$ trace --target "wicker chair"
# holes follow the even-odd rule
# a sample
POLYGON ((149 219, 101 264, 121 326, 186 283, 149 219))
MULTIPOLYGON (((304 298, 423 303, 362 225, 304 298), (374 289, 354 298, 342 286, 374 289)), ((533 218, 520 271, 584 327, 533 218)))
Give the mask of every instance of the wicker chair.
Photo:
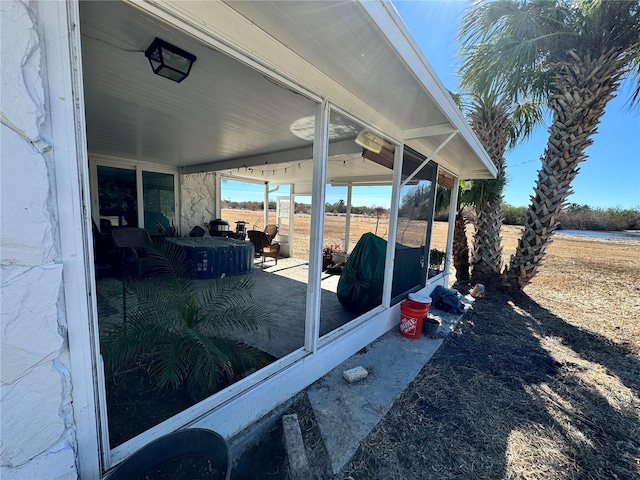
POLYGON ((264 233, 269 237, 270 241, 270 243, 274 240, 278 232, 278 226, 274 224, 267 224, 264 230, 264 233))
POLYGON ((257 230, 249 230, 247 234, 255 249, 256 256, 260 256, 262 259, 262 265, 263 267, 265 257, 269 257, 274 259, 277 266, 280 250, 280 244, 276 242, 272 242, 272 238, 265 232, 257 230))

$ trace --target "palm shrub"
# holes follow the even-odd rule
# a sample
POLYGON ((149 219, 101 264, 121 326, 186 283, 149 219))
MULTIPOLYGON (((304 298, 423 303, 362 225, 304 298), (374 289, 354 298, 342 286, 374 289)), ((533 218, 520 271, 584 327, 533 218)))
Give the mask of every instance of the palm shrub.
POLYGON ((100 340, 107 368, 115 372, 125 365, 136 364, 144 369, 158 388, 180 389, 185 388, 192 393, 217 390, 221 382, 232 382, 237 375, 252 367, 258 368, 268 363, 264 353, 238 340, 239 333, 264 328, 270 336, 272 326, 269 314, 263 307, 252 304, 253 279, 249 277, 230 277, 211 280, 201 287, 189 278, 181 278, 188 267, 183 255, 169 243, 154 253, 160 266, 154 278, 142 280, 129 278, 124 280, 125 295, 132 300, 123 321, 106 327, 100 340))

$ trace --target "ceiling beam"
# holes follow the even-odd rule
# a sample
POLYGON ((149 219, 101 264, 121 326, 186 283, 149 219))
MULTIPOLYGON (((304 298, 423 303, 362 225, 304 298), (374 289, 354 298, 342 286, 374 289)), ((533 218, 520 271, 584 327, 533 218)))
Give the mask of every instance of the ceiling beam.
MULTIPOLYGON (((270 165, 301 161, 311 159, 313 155, 312 146, 301 148, 241 158, 211 162, 181 168, 181 173, 184 174, 218 171, 229 169, 270 165)), ((329 157, 341 155, 347 155, 362 152, 362 148, 356 144, 352 139, 345 141, 337 142, 329 144, 329 157)))

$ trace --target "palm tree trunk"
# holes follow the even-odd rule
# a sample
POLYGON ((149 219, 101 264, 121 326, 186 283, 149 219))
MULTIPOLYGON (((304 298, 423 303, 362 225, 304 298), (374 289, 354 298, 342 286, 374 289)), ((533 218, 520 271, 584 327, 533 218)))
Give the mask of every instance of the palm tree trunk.
POLYGON ((470 278, 469 273, 470 264, 469 263, 469 248, 466 233, 466 221, 465 221, 462 208, 459 208, 456 214, 454 227, 453 250, 452 255, 453 257, 454 267, 456 271, 456 283, 464 283, 468 282, 470 278))
POLYGON ((476 229, 474 235, 474 248, 472 260, 473 269, 472 276, 473 282, 491 283, 491 280, 499 277, 502 266, 502 249, 500 233, 504 216, 502 208, 502 197, 496 200, 487 204, 483 209, 478 212, 476 223, 476 229))
MULTIPOLYGON (((498 279, 502 265, 502 250, 500 233, 503 219, 502 202, 502 186, 498 192, 499 198, 486 204, 477 211, 473 242, 472 267, 472 281, 490 283, 492 279, 498 279)), ((506 102, 502 101, 483 110, 483 115, 472 115, 471 125, 497 169, 497 181, 505 178, 505 161, 504 156, 509 138, 511 125, 506 102)))
POLYGON ((623 63, 616 51, 612 50, 594 60, 588 57, 581 59, 571 52, 575 61, 558 64, 554 83, 555 93, 550 96, 549 106, 553 113, 553 122, 549 130, 549 139, 545 151, 528 211, 524 230, 518 244, 517 250, 503 276, 503 280, 511 286, 522 288, 527 285, 536 274, 558 224, 557 217, 571 191, 571 183, 579 171, 578 164, 586 159, 584 151, 590 145, 605 107, 618 85, 623 63))

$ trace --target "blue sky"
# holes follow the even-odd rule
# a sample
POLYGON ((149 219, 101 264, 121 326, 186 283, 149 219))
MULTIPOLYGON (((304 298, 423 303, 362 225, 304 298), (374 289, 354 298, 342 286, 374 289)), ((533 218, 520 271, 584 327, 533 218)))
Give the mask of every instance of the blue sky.
MULTIPOLYGON (((630 112, 627 101, 630 97, 631 85, 627 81, 618 92, 618 96, 609 102, 591 146, 586 151, 589 158, 580 164, 580 172, 572 184, 574 192, 567 200, 572 203, 585 204, 594 207, 618 207, 625 208, 640 207, 640 108, 630 112)), ((456 33, 460 18, 470 2, 458 0, 393 1, 394 5, 418 44, 436 72, 448 89, 456 92, 458 83, 455 74, 457 63, 457 50, 456 33)), ((539 156, 543 154, 547 139, 546 126, 541 126, 530 139, 506 154, 508 182, 505 188, 505 202, 517 206, 528 206, 540 165, 539 156)))

